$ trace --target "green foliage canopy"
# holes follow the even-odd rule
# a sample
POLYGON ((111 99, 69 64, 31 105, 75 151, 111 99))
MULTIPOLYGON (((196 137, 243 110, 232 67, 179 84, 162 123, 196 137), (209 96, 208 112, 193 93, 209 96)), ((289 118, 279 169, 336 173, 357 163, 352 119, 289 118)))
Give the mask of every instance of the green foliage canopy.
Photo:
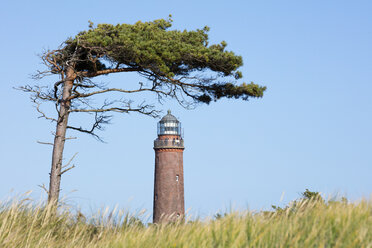
POLYGON ((213 100, 217 100, 223 97, 248 99, 250 97, 262 97, 266 88, 253 83, 236 85, 236 80, 242 78, 242 73, 237 69, 243 64, 242 57, 236 55, 231 51, 226 50, 227 43, 223 41, 219 44, 209 45, 208 40, 208 27, 191 31, 170 30, 172 23, 171 19, 166 20, 162 19, 149 22, 138 22, 134 24, 120 24, 116 25, 106 24, 99 24, 94 28, 91 22, 89 30, 83 31, 66 41, 64 47, 53 54, 53 58, 56 62, 54 69, 60 70, 73 63, 79 80, 113 72, 126 71, 136 71, 154 83, 153 89, 161 89, 165 86, 171 87, 168 95, 174 97, 180 92, 184 94, 198 102, 208 103, 213 100))

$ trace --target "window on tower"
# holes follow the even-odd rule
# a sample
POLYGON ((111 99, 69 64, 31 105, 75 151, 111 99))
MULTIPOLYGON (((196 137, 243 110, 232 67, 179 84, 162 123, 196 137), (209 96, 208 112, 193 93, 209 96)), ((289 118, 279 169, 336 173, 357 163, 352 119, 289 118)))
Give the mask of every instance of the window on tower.
POLYGON ((178 183, 179 179, 179 175, 176 175, 176 180, 178 183))

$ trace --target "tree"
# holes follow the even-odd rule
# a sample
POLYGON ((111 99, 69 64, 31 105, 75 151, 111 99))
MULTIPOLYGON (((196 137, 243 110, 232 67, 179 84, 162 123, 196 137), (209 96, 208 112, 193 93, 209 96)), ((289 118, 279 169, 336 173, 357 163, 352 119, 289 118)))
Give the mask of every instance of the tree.
POLYGON ((303 199, 307 200, 311 200, 316 201, 324 202, 324 201, 320 193, 315 191, 311 191, 308 189, 306 189, 302 194, 303 199))
POLYGON ((68 38, 58 49, 45 51, 40 57, 47 69, 36 73, 34 78, 38 79, 51 75, 58 75, 60 80, 51 85, 40 86, 34 85, 21 86, 20 89, 31 94, 31 99, 36 105, 36 110, 46 119, 56 123, 56 131, 54 137, 49 189, 48 194, 48 202, 56 204, 59 197, 61 176, 68 168, 63 170, 62 161, 67 128, 89 134, 99 139, 96 130, 102 130, 103 125, 109 123, 111 117, 110 112, 128 113, 135 112, 154 117, 158 116, 159 111, 154 105, 144 102, 135 105, 127 96, 133 94, 149 92, 155 94, 161 103, 166 97, 176 99, 182 106, 187 107, 193 106, 199 103, 209 103, 224 97, 247 100, 251 97, 262 97, 266 88, 253 83, 237 85, 236 81, 242 77, 242 73, 237 70, 243 64, 242 57, 225 50, 227 44, 223 41, 219 44, 208 45, 208 27, 191 31, 171 30, 172 19, 167 20, 161 19, 148 22, 138 22, 132 25, 128 24, 100 24, 95 27, 91 21, 88 30, 80 32, 74 37, 68 38), (140 82, 135 89, 110 87, 104 84, 91 81, 96 77, 120 72, 136 72, 145 79, 145 83, 140 82), (69 125, 69 115, 76 113, 91 113, 94 118, 93 125, 89 128, 78 127, 69 125), (57 113, 55 119, 47 115, 40 109, 41 102, 51 102, 55 105, 57 113), (97 105, 90 99, 96 99, 113 92, 119 93, 123 96, 119 100, 111 95, 103 101, 101 105, 97 105))
MULTIPOLYGON (((301 210, 306 210, 307 208, 311 208, 315 206, 314 203, 318 204, 319 205, 326 203, 325 201, 319 192, 313 191, 309 191, 311 190, 307 189, 302 193, 301 194, 302 198, 293 201, 288 205, 283 208, 280 207, 275 205, 272 205, 274 212, 267 211, 263 213, 271 217, 273 213, 280 215, 281 214, 291 213, 295 213, 301 210)), ((342 199, 342 202, 345 202, 346 197, 345 199, 342 199)))

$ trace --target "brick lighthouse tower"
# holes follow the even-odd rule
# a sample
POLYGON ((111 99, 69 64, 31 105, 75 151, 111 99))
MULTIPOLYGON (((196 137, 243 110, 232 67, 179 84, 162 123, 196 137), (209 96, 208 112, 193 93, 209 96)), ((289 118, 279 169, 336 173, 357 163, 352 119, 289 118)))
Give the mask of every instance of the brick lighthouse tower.
POLYGON ((183 164, 183 156, 184 144, 181 133, 181 124, 176 117, 172 115, 170 109, 167 114, 158 122, 157 138, 154 142, 155 158, 155 170, 154 193, 153 216, 153 223, 165 222, 170 221, 174 221, 184 216, 184 187, 183 164))

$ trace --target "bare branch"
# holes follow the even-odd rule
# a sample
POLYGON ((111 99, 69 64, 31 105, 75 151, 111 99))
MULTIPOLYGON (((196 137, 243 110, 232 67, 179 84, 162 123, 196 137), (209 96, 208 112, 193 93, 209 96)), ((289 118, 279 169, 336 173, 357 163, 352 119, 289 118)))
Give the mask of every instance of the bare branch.
POLYGON ((91 135, 98 140, 102 142, 104 142, 103 139, 98 136, 95 132, 95 130, 103 130, 103 126, 101 125, 108 124, 109 124, 111 119, 111 116, 105 115, 103 115, 99 113, 95 113, 95 120, 90 130, 79 127, 67 126, 68 129, 70 129, 81 132, 86 133, 91 135))
POLYGON ((48 117, 44 112, 40 110, 40 105, 41 105, 38 101, 37 103, 36 97, 31 97, 31 101, 35 103, 36 104, 35 107, 37 111, 37 112, 41 114, 42 115, 37 118, 43 118, 49 120, 53 122, 57 122, 57 120, 51 117, 48 117))
POLYGON ((71 163, 74 158, 75 158, 78 153, 77 151, 71 158, 67 164, 62 166, 62 168, 68 167, 71 163))
MULTIPOLYGON (((116 100, 114 101, 105 101, 101 108, 96 108, 92 106, 85 102, 82 102, 90 108, 83 108, 79 109, 75 108, 70 109, 70 112, 74 112, 95 113, 95 120, 90 129, 88 129, 81 127, 71 126, 67 126, 67 128, 77 131, 89 134, 96 138, 98 140, 102 142, 104 141, 94 132, 97 130, 103 130, 103 124, 109 124, 111 116, 104 114, 110 112, 128 113, 132 112, 136 112, 154 117, 158 117, 159 111, 154 110, 152 105, 147 105, 143 102, 135 108, 131 108, 131 101, 121 100, 116 100), (117 105, 118 106, 109 107, 113 105, 117 105)), ((78 98, 77 100, 82 100, 78 98)))
POLYGON ((53 145, 51 146, 55 145, 53 143, 45 142, 37 141, 37 143, 47 145, 53 145))
MULTIPOLYGON (((92 112, 96 113, 107 112, 119 112, 123 113, 136 112, 141 112, 142 109, 130 109, 126 108, 112 107, 113 108, 99 109, 74 109, 69 111, 72 112, 92 112)), ((151 113, 150 111, 149 114, 151 113)))
POLYGON ((136 68, 115 68, 113 69, 109 69, 93 72, 81 72, 79 76, 88 77, 95 77, 101 75, 110 74, 110 73, 127 72, 132 72, 139 71, 142 69, 136 68))
POLYGON ((47 76, 50 76, 54 74, 52 71, 53 70, 47 70, 43 71, 37 70, 36 73, 31 75, 30 77, 34 80, 39 80, 47 76))
POLYGON ((154 117, 158 117, 159 111, 154 110, 154 106, 152 105, 145 105, 145 102, 143 102, 135 108, 131 108, 132 101, 120 100, 116 100, 109 102, 105 101, 104 105, 100 108, 80 109, 70 109, 70 112, 78 112, 95 113, 114 112, 125 113, 136 112, 154 117), (121 106, 109 107, 107 106, 115 105, 113 104, 118 104, 121 106))
POLYGON ((82 94, 76 91, 73 93, 76 93, 69 98, 69 99, 82 98, 90 97, 91 96, 108 92, 112 92, 131 93, 135 93, 147 91, 150 91, 165 95, 169 93, 165 92, 162 91, 158 90, 157 90, 154 88, 142 88, 142 83, 139 85, 141 85, 139 89, 135 90, 127 90, 116 88, 110 88, 84 94, 82 94))
POLYGON ((61 176, 62 175, 68 171, 76 167, 74 166, 76 165, 72 165, 72 166, 62 171, 59 175, 61 176))
POLYGON ((34 93, 33 96, 35 99, 39 99, 45 101, 56 101, 59 99, 54 98, 52 93, 48 91, 46 93, 44 90, 49 88, 45 86, 32 86, 26 85, 24 86, 17 87, 14 89, 20 90, 24 92, 30 93, 34 93))
POLYGON ((93 128, 90 130, 83 129, 82 127, 76 128, 78 127, 68 126, 66 127, 69 129, 70 129, 84 133, 90 134, 91 135, 97 139, 98 140, 102 142, 104 141, 98 136, 98 135, 93 132, 95 131, 92 131, 93 128))
POLYGON ((61 71, 62 71, 62 69, 58 64, 54 55, 59 52, 61 51, 59 50, 52 50, 46 53, 44 53, 44 55, 42 57, 43 60, 48 63, 54 67, 54 70, 61 71))
POLYGON ((45 184, 41 184, 43 185, 37 185, 44 190, 47 194, 49 193, 47 188, 46 188, 45 184))
POLYGON ((76 165, 73 165, 69 167, 68 166, 70 165, 72 161, 78 153, 76 152, 71 158, 67 164, 62 166, 61 168, 64 169, 62 168, 66 168, 66 169, 65 169, 62 171, 61 172, 59 175, 61 176, 62 175, 68 171, 76 167, 74 166, 76 165), (67 168, 66 167, 67 167, 69 168, 67 168))

